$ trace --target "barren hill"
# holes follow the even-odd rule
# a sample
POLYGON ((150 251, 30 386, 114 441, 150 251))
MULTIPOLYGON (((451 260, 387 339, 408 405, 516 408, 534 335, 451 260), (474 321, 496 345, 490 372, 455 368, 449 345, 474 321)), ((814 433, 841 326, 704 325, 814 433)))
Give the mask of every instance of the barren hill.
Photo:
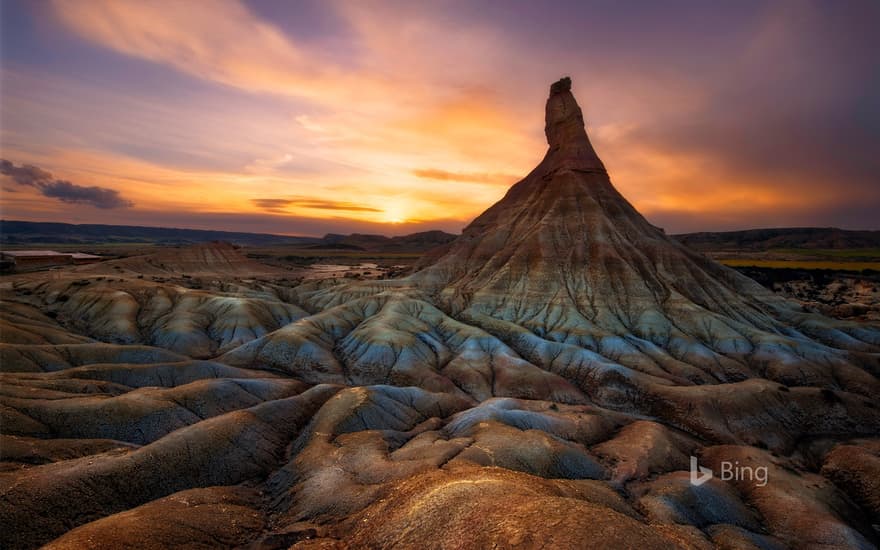
POLYGON ((156 275, 179 275, 216 277, 231 276, 249 277, 262 274, 279 273, 279 270, 247 258, 239 249, 229 243, 223 242, 213 242, 173 248, 160 248, 157 252, 94 264, 77 268, 78 272, 87 273, 118 274, 128 272, 135 274, 156 275))
POLYGON ((76 224, 4 220, 0 220, 0 245, 22 245, 36 243, 96 244, 101 243, 152 243, 170 245, 177 244, 181 245, 203 243, 214 241, 226 241, 238 244, 259 245, 288 244, 307 244, 317 242, 318 238, 254 233, 157 227, 92 224, 76 224))
POLYGON ((456 235, 437 230, 392 237, 380 235, 359 234, 355 233, 350 235, 330 234, 325 235, 320 242, 311 246, 316 248, 337 245, 344 245, 363 250, 382 252, 422 252, 449 243, 455 239, 456 235))
POLYGON ((858 230, 847 230, 836 228, 767 228, 736 231, 714 232, 702 232, 674 235, 675 239, 697 250, 711 250, 758 251, 779 248, 827 249, 848 249, 859 248, 876 249, 880 248, 880 231, 858 230))

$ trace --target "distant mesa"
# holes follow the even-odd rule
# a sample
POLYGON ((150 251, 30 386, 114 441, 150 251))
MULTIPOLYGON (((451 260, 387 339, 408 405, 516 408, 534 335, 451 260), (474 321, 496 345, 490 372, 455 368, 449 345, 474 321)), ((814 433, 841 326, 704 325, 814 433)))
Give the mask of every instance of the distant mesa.
POLYGON ((672 236, 677 240, 697 250, 726 250, 741 251, 795 248, 804 249, 880 249, 880 230, 847 230, 836 228, 807 227, 803 228, 770 228, 717 232, 698 232, 672 236))
POLYGON ((267 234, 171 228, 85 224, 72 224, 0 220, 0 245, 26 246, 44 243, 77 245, 90 244, 141 243, 148 245, 186 245, 222 241, 248 246, 298 246, 314 248, 333 248, 339 242, 372 251, 420 252, 451 241, 456 235, 437 230, 420 232, 407 235, 392 237, 354 233, 346 235, 330 233, 321 238, 267 234))
POLYGON ((10 250, 8 251, 0 251, 0 267, 5 271, 25 272, 66 265, 81 265, 95 263, 101 261, 102 256, 79 252, 59 252, 51 250, 10 250))
POLYGON ((260 263, 247 257, 231 243, 220 241, 206 243, 177 248, 159 248, 157 252, 104 262, 80 269, 79 273, 89 273, 116 274, 125 273, 160 276, 170 276, 179 275, 213 277, 247 277, 257 275, 280 274, 281 270, 260 263))
POLYGON ((305 246, 304 248, 314 250, 342 250, 365 251, 366 249, 361 246, 356 245, 343 242, 334 242, 326 243, 322 242, 305 246))

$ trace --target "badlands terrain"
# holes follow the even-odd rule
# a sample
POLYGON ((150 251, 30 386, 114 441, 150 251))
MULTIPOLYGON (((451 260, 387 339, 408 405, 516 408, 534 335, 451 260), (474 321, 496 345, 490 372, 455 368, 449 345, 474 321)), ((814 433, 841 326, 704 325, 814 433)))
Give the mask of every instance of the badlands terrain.
POLYGON ((552 86, 546 106, 547 155, 535 169, 467 227, 461 236, 422 257, 408 276, 303 280, 225 244, 206 244, 60 270, 3 277, 0 310, 0 544, 4 548, 487 548, 875 548, 880 538, 880 325, 823 316, 686 247, 646 221, 614 188, 585 131, 582 113, 565 78, 552 86), (767 476, 690 483, 690 457, 719 474, 729 464, 766 471, 767 476))

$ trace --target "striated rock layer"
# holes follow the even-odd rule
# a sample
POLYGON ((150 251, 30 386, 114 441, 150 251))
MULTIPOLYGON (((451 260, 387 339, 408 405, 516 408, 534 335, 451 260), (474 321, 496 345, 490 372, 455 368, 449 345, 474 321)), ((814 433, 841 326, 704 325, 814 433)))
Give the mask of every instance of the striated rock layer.
POLYGON ((4 548, 237 547, 262 548, 569 548, 602 547, 641 548, 873 548, 879 541, 880 410, 873 400, 880 387, 880 327, 814 315, 679 244, 649 223, 615 190, 589 139, 568 78, 553 84, 546 108, 547 154, 540 164, 451 243, 427 256, 413 275, 398 280, 361 282, 319 281, 291 287, 226 246, 202 246, 164 259, 129 260, 40 282, 32 277, 11 282, 0 310, 0 420, 0 535, 4 548), (238 281, 199 291, 137 276, 181 270, 207 277, 246 276, 251 267, 271 280, 238 281), (688 470, 693 456, 719 474, 730 463, 766 474, 692 484, 688 470))

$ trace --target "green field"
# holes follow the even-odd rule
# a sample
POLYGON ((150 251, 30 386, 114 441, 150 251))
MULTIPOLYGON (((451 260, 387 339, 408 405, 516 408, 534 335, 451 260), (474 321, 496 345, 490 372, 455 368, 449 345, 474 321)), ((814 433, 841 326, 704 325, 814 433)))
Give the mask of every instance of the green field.
POLYGON ((786 248, 772 249, 767 252, 771 254, 802 256, 807 256, 813 258, 844 259, 848 261, 880 262, 880 248, 835 249, 808 249, 786 248))

